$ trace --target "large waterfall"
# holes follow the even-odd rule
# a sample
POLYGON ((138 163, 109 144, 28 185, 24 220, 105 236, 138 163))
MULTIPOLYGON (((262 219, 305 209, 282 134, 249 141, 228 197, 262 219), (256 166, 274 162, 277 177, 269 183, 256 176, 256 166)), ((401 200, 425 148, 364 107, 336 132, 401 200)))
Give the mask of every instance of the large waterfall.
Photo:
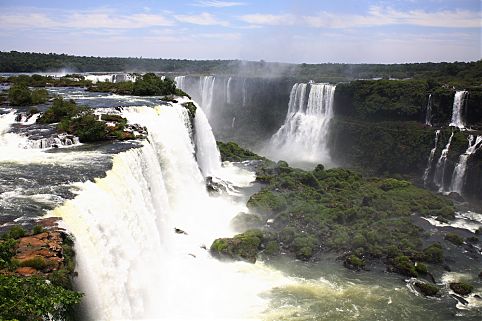
POLYGON ((268 149, 268 154, 275 159, 281 159, 294 162, 307 162, 311 163, 320 162, 331 164, 331 161, 327 142, 330 122, 333 116, 333 106, 335 86, 328 84, 304 84, 300 83, 294 85, 291 91, 288 112, 284 123, 280 129, 274 134, 270 141, 270 145, 268 149))
POLYGON ((451 120, 450 125, 455 127, 464 128, 465 124, 463 118, 463 111, 468 93, 467 91, 457 91, 455 94, 454 99, 452 116, 451 120))
MULTIPOLYGON (((104 320, 121 319, 192 319, 219 320, 252 318, 265 309, 265 300, 258 295, 268 290, 283 278, 273 277, 273 272, 261 266, 240 262, 226 264, 211 258, 206 249, 216 237, 233 235, 229 223, 233 216, 246 209, 244 203, 225 197, 210 197, 206 190, 204 180, 195 158, 196 153, 200 159, 199 149, 207 148, 207 153, 215 151, 215 141, 201 111, 196 114, 200 121, 196 122, 195 131, 206 130, 193 141, 188 112, 179 105, 150 108, 146 107, 132 107, 124 109, 123 114, 130 121, 147 127, 149 131, 148 139, 141 148, 131 149, 115 156, 113 166, 105 178, 83 184, 78 196, 54 211, 52 215, 62 217, 67 228, 75 235, 80 289, 86 293, 85 305, 89 309, 87 318, 104 320), (174 229, 180 229, 186 233, 176 233, 174 229)), ((241 177, 239 181, 247 184, 255 178, 251 172, 236 170, 235 176, 241 177)), ((213 161, 219 162, 218 155, 208 157, 213 161)))
POLYGON ((204 111, 209 119, 209 117, 213 111, 214 95, 214 91, 215 87, 216 77, 212 76, 203 76, 197 77, 197 81, 195 83, 191 83, 186 76, 177 76, 175 78, 176 86, 191 95, 195 101, 197 101, 204 111))
POLYGON ((452 179, 450 189, 450 191, 459 193, 461 195, 465 179, 465 175, 467 167, 467 162, 470 156, 477 151, 477 149, 481 147, 482 140, 482 136, 477 136, 476 138, 472 135, 469 136, 468 148, 464 154, 460 155, 459 160, 454 170, 452 175, 452 179))
POLYGON ((424 185, 427 185, 428 178, 430 174, 435 153, 437 149, 438 142, 440 133, 442 131, 438 130, 435 133, 435 138, 434 147, 431 149, 428 161, 427 162, 427 166, 424 172, 423 179, 424 185))
POLYGON ((216 145, 216 142, 210 125, 204 113, 201 108, 197 108, 194 121, 195 131, 196 153, 196 157, 202 172, 204 176, 215 176, 218 174, 221 167, 221 157, 216 145))

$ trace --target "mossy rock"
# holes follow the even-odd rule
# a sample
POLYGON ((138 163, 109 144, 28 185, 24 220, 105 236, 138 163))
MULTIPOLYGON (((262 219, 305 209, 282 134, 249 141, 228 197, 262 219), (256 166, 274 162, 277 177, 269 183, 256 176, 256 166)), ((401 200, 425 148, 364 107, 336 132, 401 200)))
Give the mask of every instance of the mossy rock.
POLYGON ((344 261, 344 266, 349 269, 359 271, 365 267, 365 261, 357 256, 352 254, 352 255, 347 256, 344 261))
POLYGON ((438 286, 424 282, 415 282, 414 285, 417 290, 421 293, 426 296, 436 296, 440 290, 438 286))
POLYGON ((395 269, 395 271, 403 275, 405 275, 411 277, 417 277, 418 275, 415 266, 408 256, 401 255, 403 256, 401 256, 396 257, 393 261, 392 259, 392 264, 395 269))
POLYGON ((195 119, 194 118, 196 114, 197 107, 196 106, 193 102, 187 102, 182 104, 182 106, 188 110, 189 115, 191 119, 195 119))
POLYGON ((263 233, 258 230, 250 230, 246 232, 237 235, 232 238, 224 238, 216 239, 211 246, 210 251, 212 255, 218 258, 225 258, 246 261, 252 263, 256 263, 257 256, 261 249, 261 244, 263 240, 263 233))
POLYGON ((451 290, 460 295, 467 295, 473 292, 474 286, 466 282, 461 281, 463 282, 458 282, 450 283, 449 285, 451 290))

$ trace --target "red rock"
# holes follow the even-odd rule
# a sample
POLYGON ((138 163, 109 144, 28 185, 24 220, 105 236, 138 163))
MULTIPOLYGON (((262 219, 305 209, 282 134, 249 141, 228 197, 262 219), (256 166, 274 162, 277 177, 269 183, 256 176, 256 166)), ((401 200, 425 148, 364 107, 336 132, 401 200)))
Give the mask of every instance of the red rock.
POLYGON ((16 269, 16 273, 22 276, 30 276, 38 273, 38 272, 35 268, 29 267, 20 267, 16 269))

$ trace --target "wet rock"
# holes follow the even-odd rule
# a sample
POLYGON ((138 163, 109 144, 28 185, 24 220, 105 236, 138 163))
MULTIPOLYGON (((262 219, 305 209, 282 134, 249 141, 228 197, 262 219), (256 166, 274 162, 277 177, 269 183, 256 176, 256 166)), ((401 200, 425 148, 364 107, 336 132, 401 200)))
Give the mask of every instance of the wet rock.
POLYGON ((469 302, 462 297, 458 295, 452 294, 451 296, 461 303, 465 305, 467 305, 469 302))
POLYGON ((439 287, 433 284, 431 284, 423 282, 416 282, 415 281, 414 286, 417 290, 419 292, 426 296, 435 296, 437 295, 439 291, 439 287))
POLYGON ((178 228, 174 228, 175 233, 179 234, 188 235, 188 233, 183 230, 178 228))
POLYGON ((478 276, 480 276, 478 277, 482 279, 482 271, 481 271, 478 276))
POLYGON ((218 258, 225 258, 246 261, 252 263, 256 263, 257 255, 261 250, 261 244, 263 240, 263 233, 258 230, 251 230, 237 235, 232 238, 224 238, 216 239, 211 246, 210 251, 212 255, 218 258))
POLYGON ((209 193, 214 193, 227 192, 227 188, 222 184, 213 180, 213 177, 209 176, 207 177, 206 178, 206 188, 209 193))
POLYGON ((15 270, 15 271, 18 275, 25 276, 29 276, 37 274, 38 272, 35 268, 29 267, 20 267, 15 270))
POLYGON ((455 192, 452 192, 447 195, 453 200, 457 202, 465 202, 465 200, 459 193, 455 192))
POLYGON ((450 283, 449 286, 451 290, 460 295, 466 295, 470 294, 473 290, 474 286, 465 282, 456 282, 454 283, 450 283))

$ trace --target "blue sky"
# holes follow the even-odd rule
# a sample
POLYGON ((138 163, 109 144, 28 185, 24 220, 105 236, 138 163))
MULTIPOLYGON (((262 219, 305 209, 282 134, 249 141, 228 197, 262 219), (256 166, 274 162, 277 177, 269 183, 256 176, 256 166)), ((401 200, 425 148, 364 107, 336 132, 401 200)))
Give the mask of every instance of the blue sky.
POLYGON ((355 0, 301 0, 297 1, 279 0, 265 1, 243 0, 183 0, 171 1, 140 0, 134 1, 118 0, 114 1, 16 0, 0 0, 0 50, 5 51, 9 50, 65 53, 78 55, 202 59, 242 59, 302 63, 342 62, 359 63, 377 63, 443 61, 471 61, 481 59, 481 0, 403 0, 381 1, 355 0))

